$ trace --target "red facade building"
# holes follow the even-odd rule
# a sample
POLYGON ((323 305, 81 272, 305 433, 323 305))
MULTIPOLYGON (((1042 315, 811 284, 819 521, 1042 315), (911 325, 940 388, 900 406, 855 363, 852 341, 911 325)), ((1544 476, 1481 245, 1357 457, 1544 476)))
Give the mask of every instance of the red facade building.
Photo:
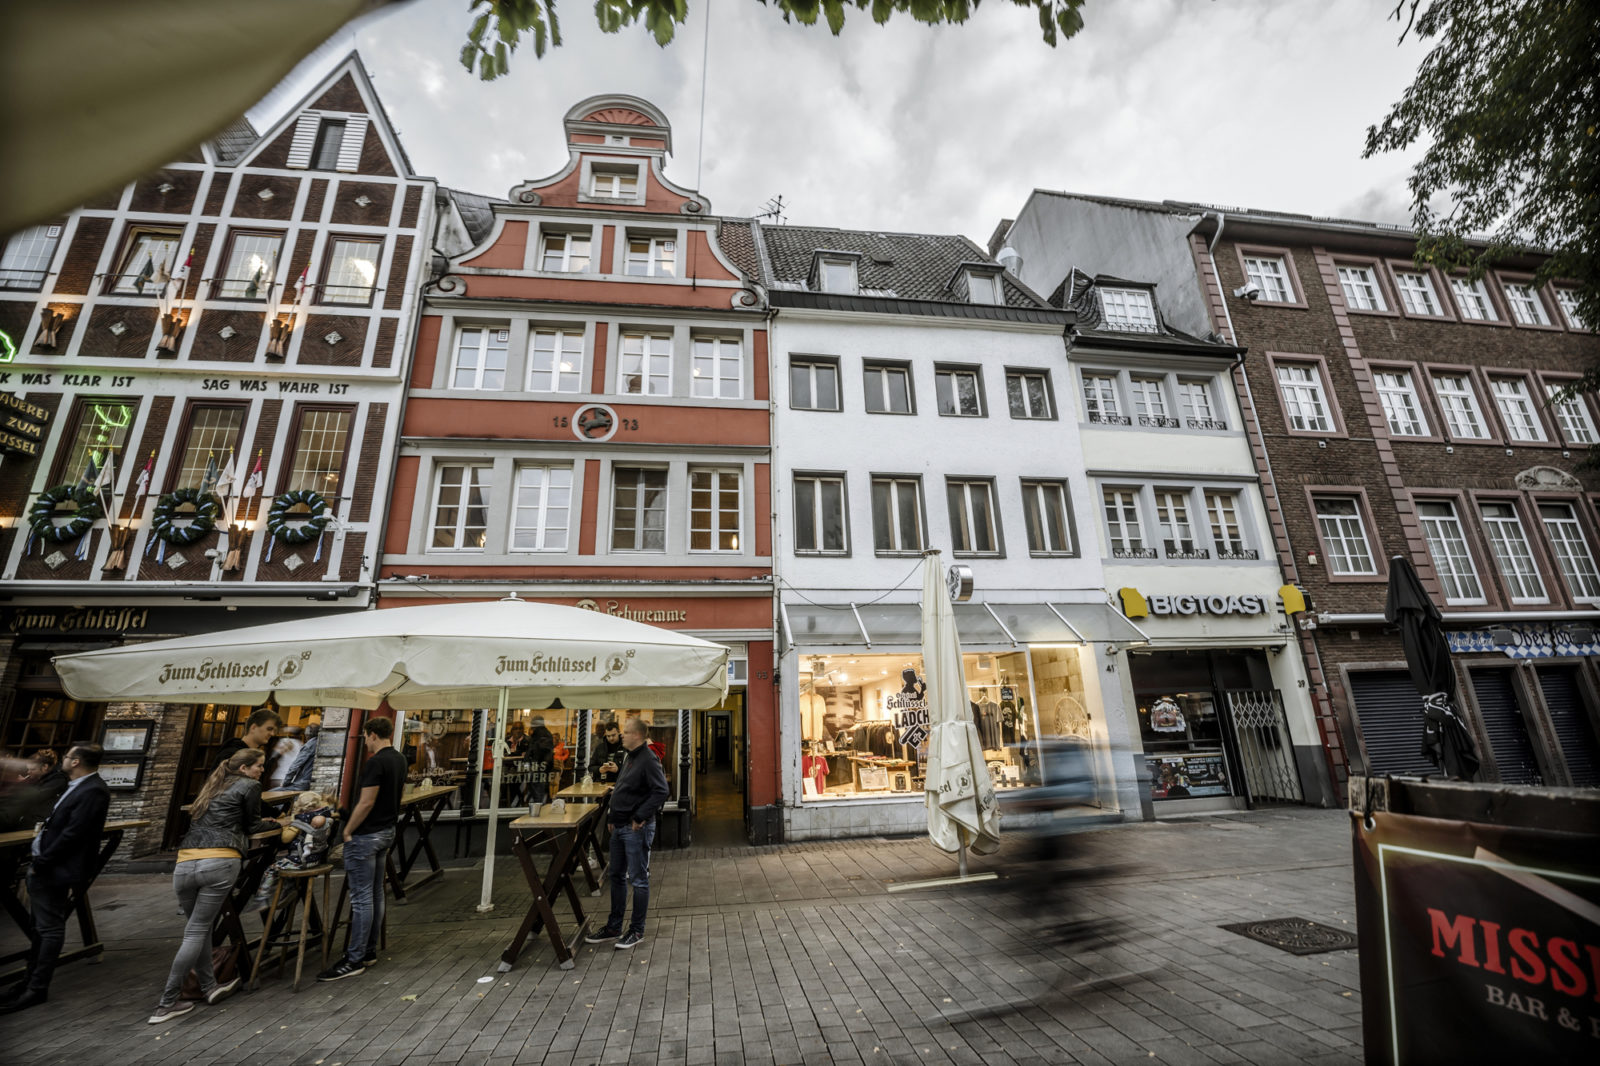
MULTIPOLYGON (((617 708, 608 713, 520 707, 512 718, 531 734, 549 728, 569 756, 556 762, 564 780, 582 777, 590 740, 603 719, 639 713, 666 752, 676 829, 696 814, 701 832, 743 837, 747 810, 753 839, 761 840, 777 795, 772 650, 767 322, 748 223, 716 218, 704 196, 673 184, 663 173, 673 134, 663 113, 637 97, 607 96, 582 101, 564 118, 570 158, 561 172, 515 186, 503 202, 451 191, 442 195, 435 272, 421 311, 380 578, 382 606, 517 596, 597 610, 707 637, 733 648, 729 700, 719 709, 617 708)), ((419 725, 419 762, 478 761, 469 723, 447 717, 419 725)))

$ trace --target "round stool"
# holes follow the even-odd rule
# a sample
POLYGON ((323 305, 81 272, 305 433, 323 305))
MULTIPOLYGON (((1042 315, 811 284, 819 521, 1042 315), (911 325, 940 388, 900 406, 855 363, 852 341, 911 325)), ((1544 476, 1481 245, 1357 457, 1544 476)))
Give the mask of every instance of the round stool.
MULTIPOLYGON (((303 869, 285 869, 277 871, 278 876, 268 908, 265 913, 262 939, 255 956, 249 988, 253 989, 258 986, 263 959, 275 949, 280 949, 279 967, 286 965, 290 945, 296 946, 297 952, 293 991, 298 992, 302 974, 311 910, 314 903, 314 878, 323 877, 322 914, 327 916, 330 891, 332 864, 324 864, 303 869), (272 933, 286 884, 291 882, 294 886, 283 914, 285 929, 275 937, 272 933), (293 910, 298 902, 303 902, 298 935, 291 930, 293 910)), ((321 936, 322 963, 325 967, 327 961, 329 934, 325 929, 321 936)))

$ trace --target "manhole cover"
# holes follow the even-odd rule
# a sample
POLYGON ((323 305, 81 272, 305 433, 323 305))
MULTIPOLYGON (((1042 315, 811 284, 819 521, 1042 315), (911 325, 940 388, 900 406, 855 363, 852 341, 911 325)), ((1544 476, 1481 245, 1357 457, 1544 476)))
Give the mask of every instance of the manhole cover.
POLYGON ((1295 955, 1305 955, 1358 948, 1358 941, 1354 935, 1344 930, 1295 917, 1222 925, 1220 928, 1272 946, 1295 955))

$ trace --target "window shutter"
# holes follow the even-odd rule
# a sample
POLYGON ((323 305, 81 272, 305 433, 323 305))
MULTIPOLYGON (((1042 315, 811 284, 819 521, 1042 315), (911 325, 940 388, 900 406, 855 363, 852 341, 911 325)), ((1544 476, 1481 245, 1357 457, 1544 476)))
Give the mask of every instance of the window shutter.
POLYGON ((362 148, 369 119, 365 116, 350 115, 346 119, 345 131, 338 155, 336 170, 340 172, 354 172, 358 170, 362 148))
POLYGON ((299 115, 285 165, 290 168, 305 169, 309 167, 311 155, 320 123, 320 115, 312 111, 299 115))

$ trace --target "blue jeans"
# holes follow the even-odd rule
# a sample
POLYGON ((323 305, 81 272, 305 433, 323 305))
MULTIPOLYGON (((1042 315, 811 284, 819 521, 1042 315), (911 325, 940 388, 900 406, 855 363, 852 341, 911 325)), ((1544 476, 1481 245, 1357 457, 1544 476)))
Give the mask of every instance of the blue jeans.
POLYGON ((608 864, 611 883, 611 909, 605 928, 621 932, 630 884, 632 888, 632 919, 628 930, 642 936, 648 907, 649 891, 649 854, 655 830, 655 821, 651 818, 640 831, 633 829, 631 823, 612 827, 608 864))
POLYGON ((196 974, 200 990, 208 995, 218 984, 213 971, 213 949, 212 932, 216 917, 241 872, 242 859, 214 858, 180 862, 176 864, 173 876, 174 889, 187 921, 182 942, 175 957, 160 1002, 164 1007, 178 1003, 185 975, 192 969, 196 974))
POLYGON ((386 856, 395 839, 395 829, 389 828, 372 833, 354 835, 344 846, 343 861, 351 903, 350 936, 347 957, 352 963, 358 963, 369 954, 375 953, 385 911, 384 877, 386 856))
MULTIPOLYGON (((31 991, 47 991, 64 944, 66 923, 70 915, 71 889, 43 885, 31 871, 28 876, 28 886, 35 936, 31 946, 26 988, 31 991)), ((79 891, 88 891, 86 885, 79 891)))

